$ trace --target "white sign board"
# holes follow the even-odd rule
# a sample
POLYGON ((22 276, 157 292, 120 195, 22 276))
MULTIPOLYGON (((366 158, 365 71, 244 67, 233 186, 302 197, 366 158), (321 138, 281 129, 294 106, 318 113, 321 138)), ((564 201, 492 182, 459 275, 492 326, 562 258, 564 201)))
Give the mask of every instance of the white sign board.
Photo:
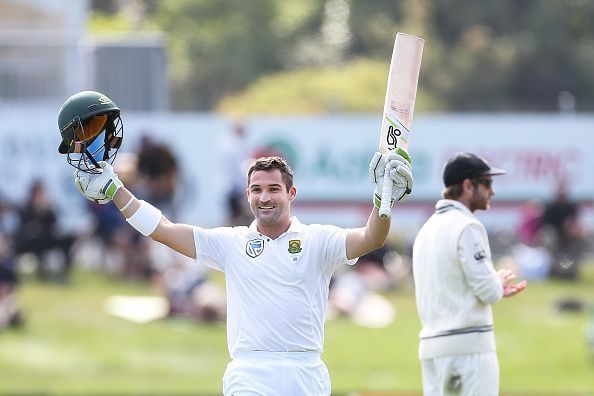
MULTIPOLYGON (((594 197, 594 156, 587 142, 594 131, 594 116, 516 116, 512 115, 436 116, 419 115, 415 120, 410 148, 414 163, 415 188, 410 201, 434 200, 439 198, 443 185, 441 180, 443 164, 457 151, 468 151, 484 157, 496 166, 507 170, 508 174, 496 178, 495 185, 498 200, 515 201, 550 198, 559 180, 568 182, 572 196, 586 201, 594 197)), ((300 188, 302 200, 361 200, 369 198, 370 192, 367 174, 368 163, 372 153, 377 150, 377 117, 340 116, 319 118, 271 118, 254 120, 249 131, 252 144, 257 147, 270 145, 285 153, 294 166, 296 174, 296 183, 300 188)))
MULTIPOLYGON (((421 221, 435 200, 439 199, 442 188, 441 175, 443 164, 455 151, 469 151, 486 157, 493 165, 507 170, 509 174, 496 177, 494 206, 516 205, 530 199, 547 200, 551 198, 558 180, 566 180, 572 197, 591 204, 594 193, 594 155, 589 146, 589 138, 594 131, 594 116, 518 115, 419 115, 415 118, 410 148, 414 163, 415 187, 410 200, 398 209, 402 213, 423 207, 421 221)), ((298 192, 297 208, 303 213, 305 208, 314 213, 317 222, 331 222, 342 225, 359 226, 369 212, 372 187, 368 180, 368 163, 378 144, 379 116, 334 115, 321 117, 254 117, 246 120, 247 144, 253 152, 282 152, 294 167, 298 192)), ((145 134, 170 146, 178 157, 183 178, 179 221, 211 227, 223 224, 225 218, 221 180, 220 147, 222 138, 231 131, 231 121, 214 115, 158 113, 154 114, 128 114, 123 112, 125 136, 122 151, 135 152, 141 135, 145 134)), ((56 123, 57 112, 0 112, 3 121, 0 125, 0 199, 16 202, 25 199, 29 186, 34 179, 41 178, 46 182, 68 228, 76 228, 84 201, 75 190, 72 180, 73 168, 67 165, 65 157, 57 153, 59 134, 56 123)))

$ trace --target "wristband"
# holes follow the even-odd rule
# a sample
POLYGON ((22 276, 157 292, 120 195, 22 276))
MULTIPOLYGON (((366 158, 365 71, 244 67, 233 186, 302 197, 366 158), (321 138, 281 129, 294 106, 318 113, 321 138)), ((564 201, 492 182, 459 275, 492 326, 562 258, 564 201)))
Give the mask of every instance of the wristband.
MULTIPOLYGON (((381 206, 381 196, 379 193, 375 192, 374 193, 373 202, 375 207, 379 209, 381 206)), ((391 198, 390 207, 391 208, 393 207, 395 202, 394 198, 391 198)))
POLYGON ((134 199, 134 196, 132 196, 128 202, 121 208, 119 208, 120 212, 124 212, 132 203, 134 199))
POLYGON ((113 199, 114 196, 118 189, 123 186, 123 184, 116 176, 115 178, 109 179, 102 189, 102 191, 108 198, 113 199))
POLYGON ((140 200, 141 205, 137 211, 130 217, 126 219, 129 224, 143 235, 148 236, 154 232, 159 224, 161 219, 162 215, 161 211, 143 200, 140 200))

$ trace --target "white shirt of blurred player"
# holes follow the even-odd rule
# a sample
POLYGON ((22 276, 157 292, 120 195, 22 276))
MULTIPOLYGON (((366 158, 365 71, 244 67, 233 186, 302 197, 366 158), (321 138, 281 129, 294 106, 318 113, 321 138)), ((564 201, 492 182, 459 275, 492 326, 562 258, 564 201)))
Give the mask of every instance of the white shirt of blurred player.
POLYGON ((232 193, 243 195, 245 190, 247 179, 247 171, 249 167, 250 156, 249 154, 250 150, 245 136, 233 130, 232 132, 224 136, 220 144, 220 148, 221 178, 225 193, 229 194, 232 193))
POLYGON ((345 263, 353 265, 358 259, 348 260, 346 256, 346 238, 348 230, 329 225, 303 225, 296 217, 292 217, 289 229, 274 241, 256 230, 255 220, 249 227, 225 227, 210 229, 194 227, 197 261, 225 273, 227 297, 227 337, 229 352, 233 359, 241 351, 295 352, 310 351, 322 353, 324 336, 323 329, 328 299, 329 282, 332 274, 339 265, 345 263))
POLYGON ((496 273, 491 258, 491 253, 487 233, 484 227, 464 204, 455 200, 444 199, 437 202, 435 212, 423 226, 417 235, 413 248, 413 276, 415 283, 416 303, 423 327, 420 334, 419 358, 428 359, 445 356, 495 352, 495 338, 493 332, 493 317, 491 305, 503 298, 503 286, 496 273))

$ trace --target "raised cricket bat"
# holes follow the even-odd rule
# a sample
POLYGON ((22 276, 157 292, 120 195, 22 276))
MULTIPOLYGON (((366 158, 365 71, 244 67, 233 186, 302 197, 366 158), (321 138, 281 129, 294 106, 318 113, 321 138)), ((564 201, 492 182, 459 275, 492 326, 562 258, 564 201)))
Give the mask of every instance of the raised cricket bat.
MULTIPOLYGON (((379 147, 379 152, 384 153, 401 147, 408 150, 419 75, 424 44, 424 40, 418 37, 399 32, 396 36, 392 55, 387 84, 379 147)), ((391 214, 390 204, 392 192, 392 182, 387 171, 385 172, 383 184, 381 206, 379 212, 380 218, 389 218, 391 214)))

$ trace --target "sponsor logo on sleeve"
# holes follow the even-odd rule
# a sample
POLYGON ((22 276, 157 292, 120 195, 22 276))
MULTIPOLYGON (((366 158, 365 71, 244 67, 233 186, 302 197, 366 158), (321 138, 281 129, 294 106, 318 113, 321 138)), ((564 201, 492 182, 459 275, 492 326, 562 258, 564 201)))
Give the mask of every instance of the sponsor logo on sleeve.
POLYGON ((474 254, 474 257, 476 261, 480 261, 484 260, 487 256, 485 251, 483 250, 480 251, 474 254))

